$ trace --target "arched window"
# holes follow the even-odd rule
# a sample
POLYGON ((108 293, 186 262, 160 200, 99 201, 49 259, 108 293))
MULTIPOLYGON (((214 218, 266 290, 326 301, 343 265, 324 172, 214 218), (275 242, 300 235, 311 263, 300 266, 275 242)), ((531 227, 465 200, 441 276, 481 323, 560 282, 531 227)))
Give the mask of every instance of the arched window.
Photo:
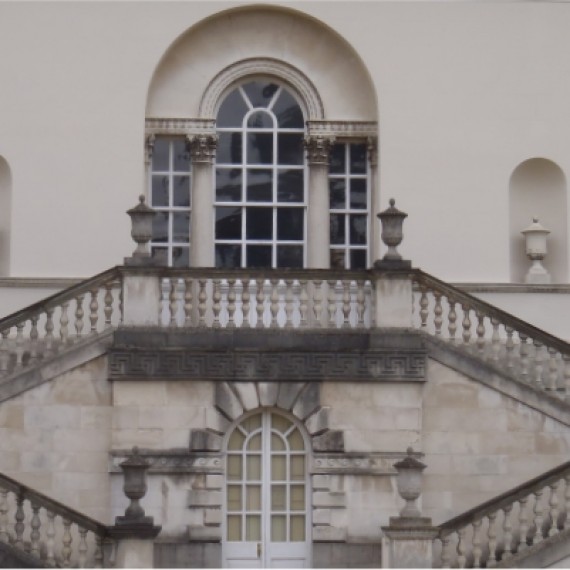
POLYGON ((216 128, 219 139, 216 156, 215 187, 215 264, 219 267, 303 267, 305 262, 306 208, 306 183, 303 142, 305 129, 303 112, 297 100, 287 88, 269 80, 255 80, 238 85, 224 98, 218 110, 216 128))

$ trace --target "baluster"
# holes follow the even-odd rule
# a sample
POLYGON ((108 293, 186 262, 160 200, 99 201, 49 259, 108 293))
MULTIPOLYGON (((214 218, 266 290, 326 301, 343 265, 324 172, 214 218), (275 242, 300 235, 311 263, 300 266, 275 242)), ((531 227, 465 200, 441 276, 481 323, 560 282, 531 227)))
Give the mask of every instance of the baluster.
MULTIPOLYGON (((84 295, 79 295, 75 298, 76 304, 76 308, 74 318, 75 316, 75 325, 74 323, 77 338, 79 338, 82 334, 84 323, 83 319, 84 315, 83 304, 84 295)), ((62 307, 62 318, 64 312, 63 305, 62 307)))
POLYGON ((454 344, 456 341, 455 334, 456 336, 457 326, 456 322, 457 318, 456 308, 456 302, 452 299, 448 297, 449 310, 448 317, 448 321, 449 341, 454 344))
POLYGON ((341 282, 343 290, 342 298, 343 328, 350 328, 350 287, 351 281, 345 280, 341 282))
POLYGON ((336 328, 336 313, 337 309, 336 300, 336 293, 335 288, 336 284, 336 280, 327 280, 328 288, 328 319, 327 328, 336 328))
POLYGON ((491 338, 491 352, 493 361, 498 361, 500 353, 501 347, 500 335, 499 330, 500 323, 498 319, 491 317, 491 323, 493 330, 491 338))
POLYGON ((543 372, 542 346, 543 346, 540 342, 535 339, 534 341, 535 353, 534 359, 535 363, 535 383, 539 388, 543 388, 542 374, 543 372))
POLYGON ((103 568, 103 550, 102 546, 103 540, 99 535, 95 535, 95 540, 94 563, 94 568, 103 568))
POLYGON ((462 326, 463 331, 462 334, 463 343, 469 346, 471 338, 471 333, 470 329, 471 327, 471 322, 469 314, 470 310, 468 306, 464 304, 462 304, 463 315, 462 326))
POLYGON ((302 279, 299 280, 300 290, 300 328, 307 328, 308 324, 308 297, 307 288, 308 284, 307 280, 302 279))
POLYGON ((221 302, 220 279, 212 279, 213 287, 213 314, 214 318, 213 323, 213 328, 220 328, 220 320, 221 302))
POLYGON ((8 491, 5 489, 0 489, 0 541, 7 543, 9 542, 8 525, 8 491))
POLYGON ((457 563, 459 568, 465 568, 466 564, 466 547, 465 543, 466 527, 463 527, 457 531, 458 536, 457 551, 457 563))
POLYGON ((199 327, 206 327, 206 314, 207 306, 206 302, 207 300, 206 287, 207 281, 204 279, 199 279, 198 310, 199 321, 198 324, 199 327))
POLYGON ((71 567, 72 541, 72 537, 70 529, 72 522, 64 518, 62 520, 64 528, 62 540, 63 545, 61 550, 62 562, 62 567, 67 568, 71 567))
POLYGON ((542 533, 543 511, 543 507, 541 503, 541 499, 544 489, 539 489, 533 493, 535 498, 534 513, 534 521, 535 531, 532 542, 534 545, 541 541, 543 537, 542 533))
POLYGON ((441 568, 451 568, 451 552, 450 543, 451 545, 450 534, 440 539, 442 543, 441 558, 441 568))
POLYGON ((113 294, 112 292, 113 284, 108 282, 105 286, 104 306, 105 326, 106 330, 112 326, 113 300, 113 294))
POLYGON ((40 506, 34 503, 31 504, 32 512, 32 516, 30 526, 31 526, 30 541, 30 553, 37 558, 41 557, 40 556, 40 530, 41 524, 39 514, 40 506))
POLYGON ((24 340, 23 331, 26 323, 24 321, 17 324, 16 327, 17 332, 15 341, 16 363, 16 367, 20 368, 23 366, 24 344, 24 340))
POLYGON ((9 365, 10 357, 10 349, 9 351, 10 339, 9 341, 10 328, 3 330, 1 334, 2 339, 1 343, 0 358, 0 373, 7 373, 9 365))
POLYGON ((245 278, 247 279, 242 279, 242 312, 243 316, 242 327, 249 328, 251 327, 250 318, 250 282, 249 278, 245 278))
POLYGON ((277 279, 270 279, 271 288, 270 301, 271 324, 271 328, 279 328, 277 319, 279 308, 279 290, 278 292, 279 280, 277 279))
POLYGON ((520 341, 519 349, 520 363, 520 375, 525 382, 528 376, 529 370, 528 347, 527 341, 528 337, 524 334, 519 332, 518 334, 520 341))
POLYGON ((420 292, 421 292, 419 304, 420 305, 420 309, 419 313, 421 322, 421 328, 427 328, 427 319, 429 314, 428 310, 429 300, 428 302, 427 290, 424 286, 420 286, 420 292))
POLYGON ((56 563, 55 558, 55 520, 55 513, 51 511, 47 510, 46 512, 47 518, 46 541, 46 565, 50 567, 54 567, 56 563))
POLYGON ((361 280, 356 282, 356 308, 357 322, 356 324, 357 328, 363 328, 365 325, 364 321, 365 305, 365 282, 361 280))
POLYGON ((478 323, 476 328, 476 332, 477 338, 476 342, 479 355, 483 356, 485 345, 485 327, 484 322, 485 316, 481 312, 477 311, 476 315, 478 323))
POLYGON ((79 568, 85 568, 87 565, 87 555, 88 549, 86 537, 88 530, 80 527, 79 527, 78 531, 80 536, 78 550, 78 564, 79 568))
POLYGON ((473 568, 480 568, 481 564, 481 556, 482 552, 481 543, 480 531, 482 523, 482 520, 478 520, 472 524, 473 528, 472 548, 473 558, 473 568))
POLYGON ((524 550, 528 547, 527 538, 529 528, 528 521, 528 515, 526 511, 526 507, 528 500, 528 496, 519 499, 520 508, 519 515, 519 544, 517 552, 524 550))
POLYGON ((552 347, 548 347, 549 359, 549 366, 548 385, 547 389, 553 391, 557 390, 558 370, 557 354, 557 350, 552 347))
POLYGON ((227 279, 228 287, 227 299, 228 303, 228 319, 227 328, 235 328, 235 322, 236 300, 235 286, 236 280, 234 279, 227 279))
POLYGON ((257 278, 256 281, 257 290, 256 295, 256 309, 257 317, 256 328, 264 328, 264 323, 263 319, 264 315, 265 303, 264 288, 265 280, 262 278, 257 278))
POLYGON ((24 499, 23 493, 21 491, 17 497, 16 502, 17 506, 15 514, 15 523, 14 527, 15 533, 15 539, 14 546, 19 549, 23 550, 24 548, 23 536, 25 528, 24 519, 25 521, 25 515, 23 507, 24 499))
POLYGON ((177 282, 176 278, 167 278, 166 280, 169 285, 169 295, 168 299, 169 303, 169 311, 170 315, 169 324, 172 328, 177 326, 177 311, 178 307, 177 292, 177 282))
POLYGON ((314 315, 317 326, 323 326, 322 317, 322 280, 313 280, 314 290, 314 303, 313 307, 314 311, 314 315))
POLYGON ((91 333, 95 333, 97 331, 98 313, 99 307, 98 298, 99 288, 94 288, 90 290, 91 301, 89 306, 90 310, 90 317, 89 315, 90 323, 90 329, 91 333))
POLYGON ((31 321, 30 340, 30 358, 29 362, 32 363, 36 362, 38 359, 38 337, 39 339, 38 324, 39 316, 34 316, 29 320, 31 321))
POLYGON ((434 317, 435 335, 440 337, 443 321, 442 314, 443 316, 443 310, 441 300, 442 295, 439 292, 435 291, 433 293, 435 301, 434 310, 434 317))
POLYGON ((570 529, 570 472, 564 476, 565 486, 564 499, 565 509, 565 513, 564 530, 570 529))
POLYGON ((506 364, 508 369, 513 369, 514 345, 513 337, 514 329, 505 325, 505 329, 507 337, 505 344, 506 353, 505 356, 506 364))
POLYGON ((192 309, 193 293, 192 295, 193 280, 190 278, 185 278, 184 283, 185 287, 184 298, 184 326, 188 327, 192 327, 192 309))
POLYGON ((561 479, 549 485, 550 489, 549 508, 550 512, 551 524, 549 531, 548 536, 553 536, 558 534, 559 530, 558 526, 559 510, 558 490, 562 481, 561 479))
POLYGON ((285 311, 286 317, 285 328, 293 328, 293 311, 294 307, 293 284, 293 279, 285 279, 285 311))
POLYGON ((504 516, 503 527, 503 534, 504 548, 502 556, 502 559, 505 559, 512 551, 512 525, 510 517, 513 508, 513 504, 503 507, 504 516))
POLYGON ((46 311, 45 336, 45 344, 46 352, 50 352, 53 348, 54 334, 53 335, 54 328, 53 317, 54 309, 49 307, 46 311))
POLYGON ((564 366, 564 385, 565 397, 566 401, 570 401, 570 355, 562 355, 564 366))
POLYGON ((497 536, 497 531, 495 525, 498 512, 488 514, 488 521, 489 521, 487 533, 489 553, 486 563, 486 567, 491 567, 496 560, 497 536))

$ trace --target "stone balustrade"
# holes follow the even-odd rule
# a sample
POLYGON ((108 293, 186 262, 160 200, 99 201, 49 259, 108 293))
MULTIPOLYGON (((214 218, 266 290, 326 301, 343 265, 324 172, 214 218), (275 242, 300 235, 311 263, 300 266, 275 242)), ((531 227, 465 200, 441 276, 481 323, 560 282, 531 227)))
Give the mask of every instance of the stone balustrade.
POLYGON ((440 525, 439 534, 433 551, 439 553, 434 561, 434 567, 453 568, 476 568, 497 566, 512 567, 508 560, 570 528, 570 461, 526 483, 480 505, 440 525))
POLYGON ((121 290, 118 270, 113 268, 0 320, 0 378, 14 374, 48 359, 75 345, 86 338, 117 326, 121 321, 122 306, 120 296, 121 290))
POLYGON ((517 379, 564 400, 570 399, 570 344, 539 329, 485 302, 461 291, 419 270, 414 270, 412 276, 414 287, 414 326, 449 343, 459 347, 500 368, 517 379))
POLYGON ((49 567, 103 567, 103 544, 107 536, 107 527, 23 485, 0 473, 0 541, 10 545, 14 548, 31 556, 40 563, 49 567))

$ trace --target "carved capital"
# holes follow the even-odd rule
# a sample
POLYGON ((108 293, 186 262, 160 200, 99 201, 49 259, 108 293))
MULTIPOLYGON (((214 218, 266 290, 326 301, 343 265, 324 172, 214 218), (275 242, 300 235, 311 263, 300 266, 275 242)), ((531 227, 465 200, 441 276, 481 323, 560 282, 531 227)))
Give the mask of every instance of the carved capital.
POLYGON ((215 155, 218 139, 217 135, 213 134, 199 134, 195 135, 189 135, 188 140, 190 147, 191 157, 193 163, 212 163, 215 155))
POLYGON ((150 134, 147 138, 145 142, 145 160, 148 165, 152 160, 153 153, 154 149, 155 139, 156 138, 154 134, 150 134))
POLYGON ((307 152, 307 159, 310 165, 328 165, 329 163, 331 149, 335 142, 335 136, 312 135, 314 136, 306 136, 304 140, 305 148, 307 152))
POLYGON ((371 167, 377 167, 378 163, 378 137, 367 137, 367 147, 369 163, 371 167))

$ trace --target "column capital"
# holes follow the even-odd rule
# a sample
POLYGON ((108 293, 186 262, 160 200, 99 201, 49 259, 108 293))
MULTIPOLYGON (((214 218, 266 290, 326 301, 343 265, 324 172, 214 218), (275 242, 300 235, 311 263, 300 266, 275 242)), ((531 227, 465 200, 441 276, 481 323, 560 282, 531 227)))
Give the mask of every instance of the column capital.
POLYGON ((215 156, 218 140, 217 134, 207 133, 201 134, 193 134, 188 136, 187 138, 190 148, 192 163, 204 163, 211 164, 215 156))
POLYGON ((378 163, 378 136, 368 136, 366 142, 369 162, 371 167, 377 167, 378 163))
POLYGON ((304 139, 304 145, 307 152, 307 159, 310 165, 328 165, 330 160, 330 152, 335 142, 335 136, 313 135, 307 135, 304 139))
POLYGON ((152 160, 152 159, 154 148, 155 141, 156 137, 155 134, 151 134, 146 137, 145 144, 145 161, 148 166, 152 160))

